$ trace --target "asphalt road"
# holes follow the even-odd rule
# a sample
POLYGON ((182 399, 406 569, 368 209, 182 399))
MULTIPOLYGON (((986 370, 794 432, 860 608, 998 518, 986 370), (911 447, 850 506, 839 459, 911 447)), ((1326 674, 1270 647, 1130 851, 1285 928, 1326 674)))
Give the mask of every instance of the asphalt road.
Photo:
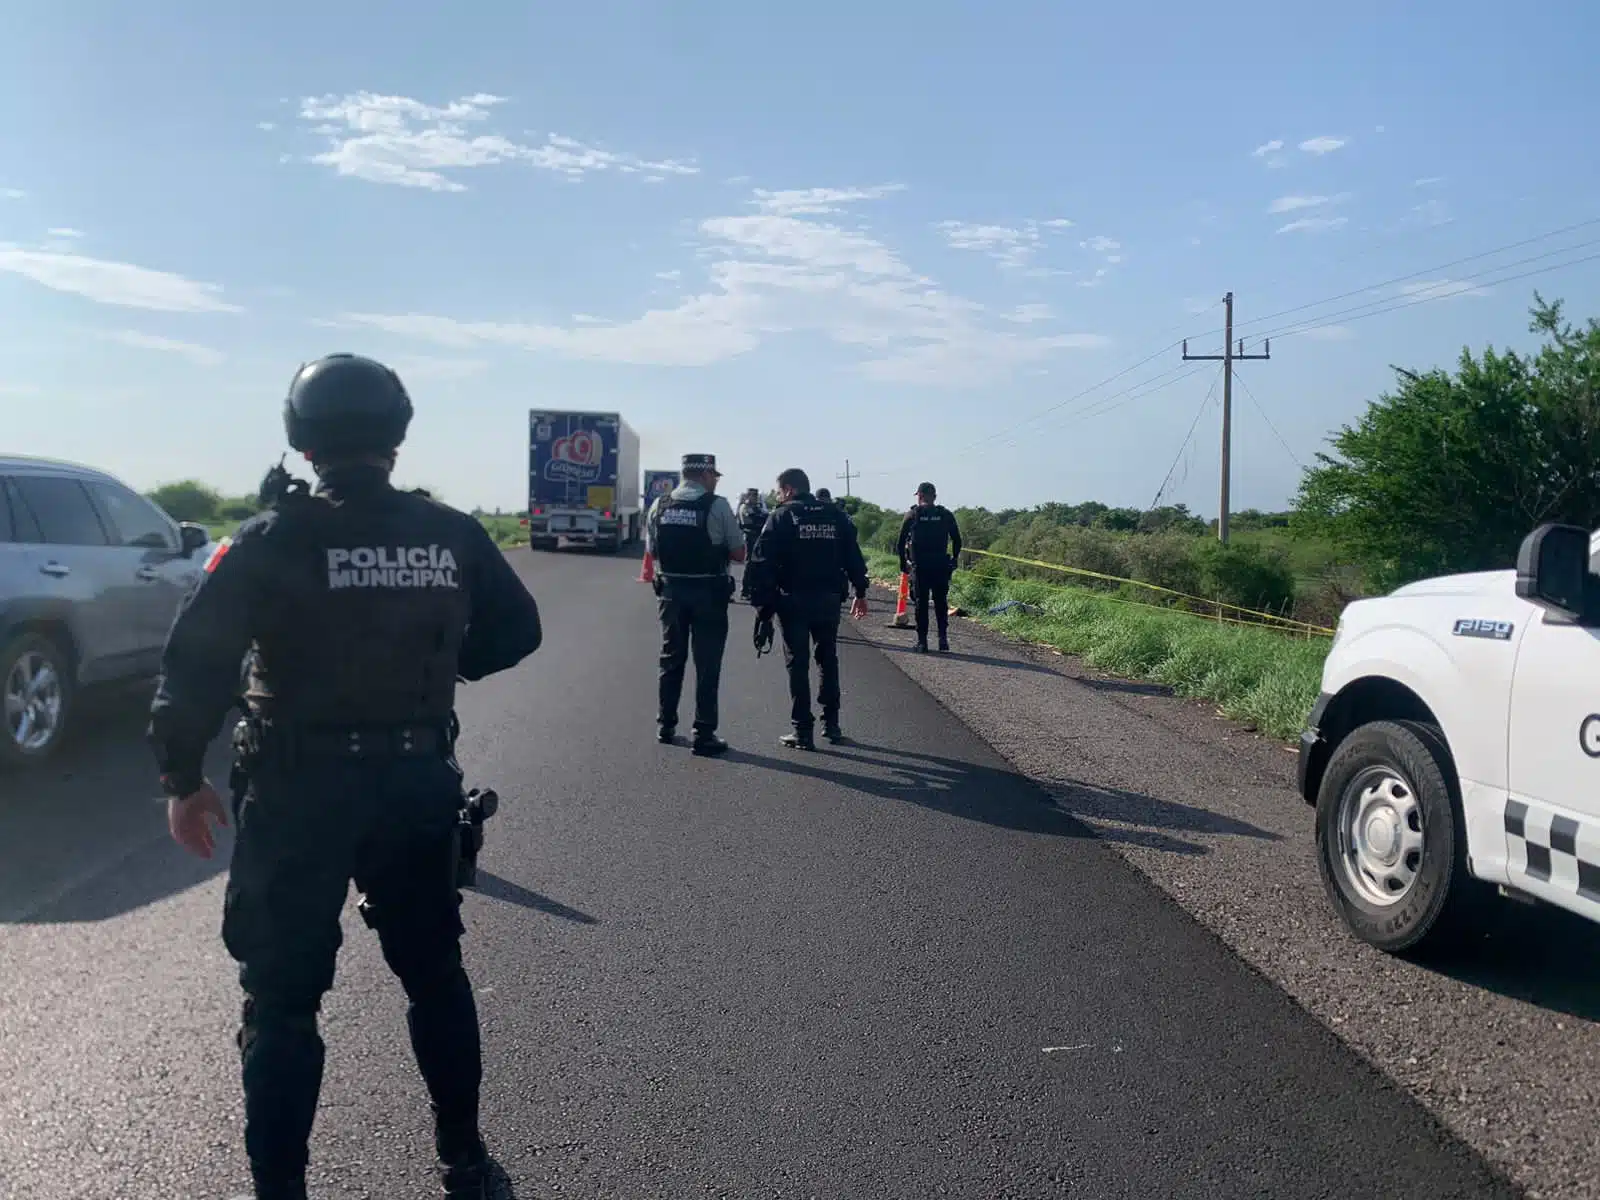
MULTIPOLYGON (((788 707, 779 656, 755 660, 748 608, 737 607, 722 689, 727 758, 706 761, 652 740, 656 638, 652 598, 629 560, 513 552, 545 610, 548 645, 522 668, 464 691, 462 764, 501 793, 478 891, 467 896, 468 958, 486 1027, 486 1130, 512 1197, 886 1198, 1511 1196, 1513 1192, 1462 1144, 1005 762, 875 648, 856 641, 844 647, 847 745, 802 755, 776 745, 788 707)), ((246 1194, 232 1028, 238 1005, 232 967, 218 941, 222 863, 198 864, 167 843, 134 713, 110 715, 61 770, 39 778, 0 777, 0 1195, 9 1200, 197 1200, 246 1194)), ((339 979, 323 1010, 330 1062, 313 1146, 316 1197, 429 1196, 427 1107, 404 1044, 403 999, 360 920, 349 910, 339 979)))

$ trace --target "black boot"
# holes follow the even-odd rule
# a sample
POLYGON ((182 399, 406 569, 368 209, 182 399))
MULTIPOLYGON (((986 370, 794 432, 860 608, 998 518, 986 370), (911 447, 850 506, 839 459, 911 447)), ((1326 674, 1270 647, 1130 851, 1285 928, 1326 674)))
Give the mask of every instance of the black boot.
POLYGON ((449 1200, 488 1200, 490 1160, 481 1138, 475 1138, 471 1143, 448 1154, 441 1153, 437 1165, 444 1196, 449 1200))
POLYGON ((806 727, 784 735, 779 739, 781 744, 791 749, 811 751, 816 749, 812 728, 806 727))
POLYGON ((948 637, 946 632, 940 632, 938 640, 938 648, 940 652, 949 652, 950 648, 948 637))
POLYGON ((929 648, 926 635, 919 635, 916 644, 916 651, 919 653, 927 653, 929 648))
POLYGON ((827 741, 836 745, 840 744, 846 739, 836 718, 830 720, 824 719, 823 734, 827 741))
POLYGON ((728 743, 719 737, 714 732, 696 733, 692 743, 692 753, 699 756, 715 756, 720 755, 727 751, 729 747, 728 743))
POLYGON ((308 1196, 306 1184, 303 1179, 289 1181, 264 1179, 258 1176, 255 1180, 254 1190, 257 1200, 307 1200, 308 1196))
POLYGON ((658 725, 657 741, 662 744, 673 744, 676 739, 676 727, 669 725, 658 725))

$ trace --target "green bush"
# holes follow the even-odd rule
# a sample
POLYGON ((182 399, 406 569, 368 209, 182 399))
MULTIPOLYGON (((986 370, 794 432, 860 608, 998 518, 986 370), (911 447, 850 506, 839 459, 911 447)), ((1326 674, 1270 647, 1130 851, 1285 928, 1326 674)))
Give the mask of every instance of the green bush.
POLYGON ((1199 574, 1199 593, 1209 599, 1253 610, 1286 613, 1292 610, 1295 596, 1294 576, 1283 556, 1274 550, 1257 543, 1234 543, 1226 545, 1215 541, 1205 541, 1198 548, 1196 558, 1199 574))

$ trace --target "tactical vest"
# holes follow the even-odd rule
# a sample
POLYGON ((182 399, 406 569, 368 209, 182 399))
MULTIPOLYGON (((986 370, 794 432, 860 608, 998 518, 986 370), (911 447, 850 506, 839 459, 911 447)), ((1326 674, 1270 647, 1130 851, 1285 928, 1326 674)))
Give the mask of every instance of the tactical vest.
POLYGON ((948 512, 941 505, 919 505, 912 510, 913 522, 911 537, 911 556, 915 561, 933 566, 948 558, 948 512))
POLYGON ((711 491, 692 500, 675 499, 669 495, 659 502, 656 537, 656 557, 660 574, 667 576, 720 576, 726 573, 727 549, 713 543, 708 533, 709 514, 716 497, 711 491))
POLYGON ((792 594, 812 592, 838 592, 844 572, 843 525, 840 513, 829 505, 813 498, 790 502, 788 516, 795 528, 792 553, 782 572, 782 587, 792 594))
POLYGON ((459 652, 472 607, 466 579, 470 549, 461 527, 448 511, 396 491, 377 491, 334 503, 323 497, 307 497, 283 506, 273 539, 278 575, 263 606, 247 695, 255 708, 278 723, 307 726, 445 725, 453 711, 459 652))

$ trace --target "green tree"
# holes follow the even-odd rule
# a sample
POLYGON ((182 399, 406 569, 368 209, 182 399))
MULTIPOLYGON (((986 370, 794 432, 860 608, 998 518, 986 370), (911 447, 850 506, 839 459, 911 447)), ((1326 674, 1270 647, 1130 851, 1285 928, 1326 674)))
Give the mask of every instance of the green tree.
POLYGON ((222 499, 217 491, 195 480, 185 480, 161 485, 147 493, 147 497, 176 521, 212 524, 218 522, 222 499))
POLYGON ((1370 584, 1382 588, 1434 574, 1511 566, 1521 539, 1538 522, 1560 520, 1594 528, 1600 515, 1600 321, 1577 330, 1561 321, 1561 305, 1536 296, 1530 328, 1546 340, 1532 358, 1488 348, 1478 358, 1464 348, 1454 375, 1439 368, 1422 375, 1396 367, 1398 387, 1372 403, 1357 425, 1344 427, 1330 439, 1336 455, 1321 453, 1303 478, 1292 523, 1295 532, 1328 537, 1347 557, 1364 565, 1370 584))

